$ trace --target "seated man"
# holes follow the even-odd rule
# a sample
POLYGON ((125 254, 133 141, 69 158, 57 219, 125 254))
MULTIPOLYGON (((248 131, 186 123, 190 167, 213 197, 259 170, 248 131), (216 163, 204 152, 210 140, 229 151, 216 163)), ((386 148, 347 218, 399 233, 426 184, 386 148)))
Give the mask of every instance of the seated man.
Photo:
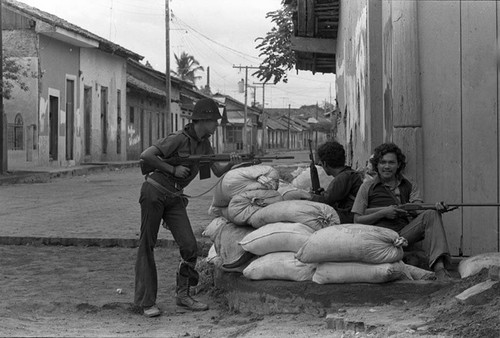
POLYGON ((425 210, 412 217, 407 211, 400 209, 398 205, 408 203, 423 203, 418 188, 401 174, 406 165, 406 158, 398 146, 392 143, 384 143, 376 148, 371 162, 378 175, 372 180, 368 180, 363 183, 358 192, 352 209, 355 223, 369 224, 391 229, 399 233, 399 235, 407 239, 410 245, 422 240, 422 245, 428 260, 429 267, 436 273, 436 277, 441 280, 451 279, 447 268, 451 260, 446 237, 442 222, 441 213, 447 210, 447 206, 442 203, 436 203, 436 210, 425 210))
POLYGON ((351 212, 355 197, 363 181, 361 174, 350 167, 345 165, 345 151, 342 145, 335 141, 327 141, 318 148, 317 152, 320 163, 327 175, 334 176, 334 178, 331 182, 326 190, 320 195, 311 194, 311 200, 328 204, 336 210, 340 218, 341 223, 353 223, 353 215, 351 212))

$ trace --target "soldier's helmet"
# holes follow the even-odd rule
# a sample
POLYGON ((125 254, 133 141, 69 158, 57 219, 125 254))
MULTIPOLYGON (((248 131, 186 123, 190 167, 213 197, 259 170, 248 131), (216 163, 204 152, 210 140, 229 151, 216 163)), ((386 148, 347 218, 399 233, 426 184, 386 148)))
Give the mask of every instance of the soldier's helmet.
POLYGON ((191 117, 192 120, 215 120, 222 119, 217 103, 212 99, 208 98, 204 98, 197 101, 194 107, 192 116, 191 117))

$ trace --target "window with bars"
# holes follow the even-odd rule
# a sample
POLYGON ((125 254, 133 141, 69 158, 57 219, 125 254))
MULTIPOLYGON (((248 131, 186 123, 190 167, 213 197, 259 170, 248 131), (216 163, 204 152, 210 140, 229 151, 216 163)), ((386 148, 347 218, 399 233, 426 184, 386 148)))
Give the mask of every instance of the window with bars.
POLYGON ((8 123, 8 150, 24 150, 24 124, 22 116, 19 112, 15 118, 14 123, 8 123))

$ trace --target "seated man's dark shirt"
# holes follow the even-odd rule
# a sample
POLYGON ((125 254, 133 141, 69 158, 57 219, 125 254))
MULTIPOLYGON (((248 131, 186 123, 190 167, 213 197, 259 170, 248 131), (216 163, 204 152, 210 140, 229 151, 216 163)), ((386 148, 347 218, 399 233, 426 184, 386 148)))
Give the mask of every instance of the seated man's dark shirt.
MULTIPOLYGON (((418 188, 415 184, 411 182, 403 176, 399 177, 396 189, 392 190, 385 186, 380 180, 377 175, 374 179, 368 180, 363 183, 359 190, 351 212, 361 215, 365 214, 366 209, 385 207, 392 205, 398 205, 407 203, 422 202, 418 188)), ((394 219, 383 218, 372 225, 388 228, 397 232, 401 231, 409 222, 408 217, 398 217, 394 219)))
POLYGON ((354 170, 347 165, 331 182, 325 192, 321 195, 313 195, 312 200, 315 201, 325 203, 335 208, 340 218, 341 223, 353 223, 353 215, 351 211, 358 190, 363 182, 362 174, 354 170))

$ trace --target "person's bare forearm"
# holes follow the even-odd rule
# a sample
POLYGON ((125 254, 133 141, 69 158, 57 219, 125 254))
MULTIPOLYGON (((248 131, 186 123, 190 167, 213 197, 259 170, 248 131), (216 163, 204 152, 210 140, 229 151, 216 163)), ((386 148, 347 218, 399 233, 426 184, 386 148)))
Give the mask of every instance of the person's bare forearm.
POLYGON ((173 174, 172 173, 174 172, 174 167, 171 165, 161 160, 158 156, 159 156, 159 152, 156 147, 151 147, 144 150, 141 154, 140 159, 144 161, 147 165, 164 172, 173 174))
POLYGON ((373 224, 375 223, 382 218, 383 218, 382 211, 383 208, 375 208, 380 210, 367 209, 366 212, 372 211, 370 213, 366 213, 363 215, 355 214, 354 217, 354 221, 355 223, 366 224, 373 224))

